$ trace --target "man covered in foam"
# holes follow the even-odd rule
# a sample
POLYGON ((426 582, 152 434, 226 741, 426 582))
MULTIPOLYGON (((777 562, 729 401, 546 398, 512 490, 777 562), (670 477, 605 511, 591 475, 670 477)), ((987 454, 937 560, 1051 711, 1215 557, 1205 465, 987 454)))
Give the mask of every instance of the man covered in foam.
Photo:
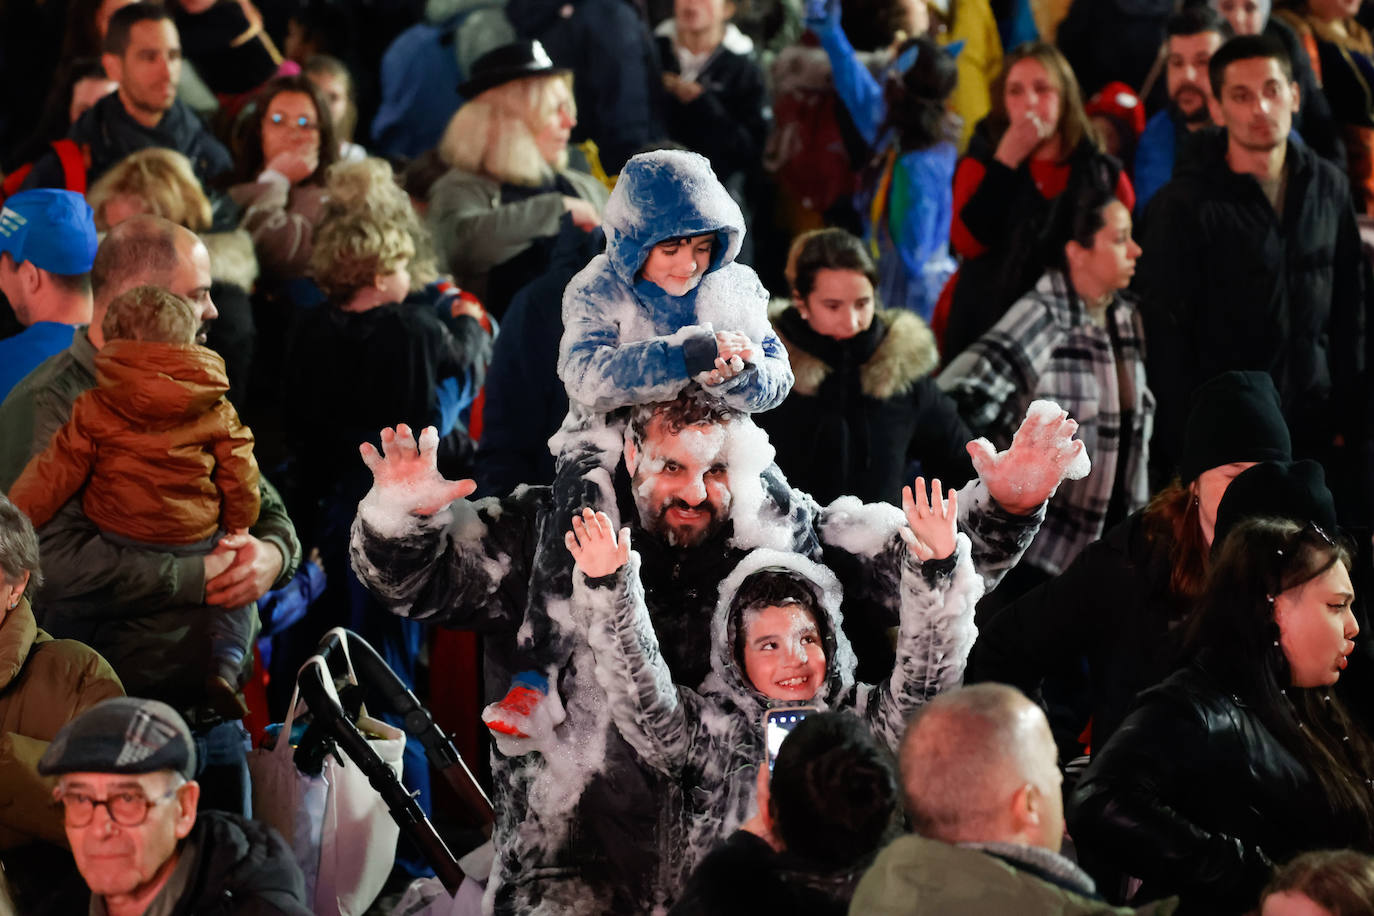
MULTIPOLYGON (((767 319, 768 294, 751 268, 735 262, 745 231, 742 214, 703 156, 684 151, 664 150, 635 155, 623 169, 605 210, 607 249, 574 277, 565 291, 558 371, 569 396, 569 413, 549 445, 556 458, 555 494, 568 515, 588 505, 618 516, 608 479, 618 463, 624 426, 623 407, 672 399, 693 380, 705 395, 743 413, 768 410, 785 399, 793 380, 786 353, 767 319)), ((552 680, 570 655, 572 634, 539 605, 540 585, 527 612, 519 651, 525 657, 506 696, 483 711, 483 719, 495 733, 524 738, 558 723, 563 714, 552 680)), ((565 582, 570 574, 558 531, 542 539, 535 575, 549 582, 565 582)))
MULTIPOLYGON (((690 390, 671 402, 631 410, 622 463, 611 480, 620 515, 633 533, 648 612, 674 683, 697 689, 710 673, 713 640, 710 623, 719 585, 751 550, 764 547, 797 554, 831 569, 844 587, 844 626, 861 664, 882 680, 893 668, 889 629, 898 625, 906 521, 902 508, 843 499, 825 508, 787 484, 772 464, 773 448, 750 419, 690 390)), ((673 863, 660 860, 663 802, 681 788, 642 764, 612 725, 606 697, 592 675, 594 660, 586 642, 576 642, 557 683, 567 718, 535 742, 535 752, 519 757, 492 754, 497 816, 488 903, 498 914, 640 912, 651 907, 654 890, 673 881, 673 863)), ((559 550, 572 513, 564 514, 550 487, 521 487, 507 497, 468 502, 472 481, 446 482, 435 469, 435 438, 402 428, 382 431, 384 457, 368 444, 361 450, 374 475, 374 488, 360 504, 352 534, 352 563, 363 583, 396 614, 483 633, 485 688, 496 697, 509 686, 518 631, 533 593, 536 546, 549 530, 558 532, 559 550)), ((959 531, 969 538, 972 565, 990 590, 1036 537, 1046 501, 1073 455, 1061 449, 1077 427, 1062 412, 1025 424, 1008 452, 996 456, 971 444, 971 456, 981 476, 958 493, 959 531), (1038 493, 1026 484, 1045 481, 1038 493)), ((571 562, 567 581, 543 583, 545 607, 573 627, 571 562)))

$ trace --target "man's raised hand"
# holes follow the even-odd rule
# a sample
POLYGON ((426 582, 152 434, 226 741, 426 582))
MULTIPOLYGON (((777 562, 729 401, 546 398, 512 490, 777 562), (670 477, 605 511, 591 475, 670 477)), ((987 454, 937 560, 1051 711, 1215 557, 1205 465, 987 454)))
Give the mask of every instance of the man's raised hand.
POLYGON ((957 491, 950 491, 945 497, 938 479, 932 481, 930 495, 927 499, 925 480, 918 476, 913 487, 903 487, 903 507, 909 527, 898 530, 916 560, 923 562, 945 559, 952 554, 956 546, 958 501, 957 491))
POLYGON ((1092 470, 1085 445, 1074 437, 1079 425, 1052 401, 1038 400, 1031 403, 1025 419, 1015 434, 1010 447, 999 454, 985 438, 968 443, 967 449, 976 471, 997 503, 1012 514, 1029 514, 1053 495, 1063 480, 1084 478, 1092 470))
POLYGON ((580 515, 573 515, 572 530, 565 534, 565 544, 572 555, 578 569, 588 578, 598 578, 614 573, 628 562, 630 549, 630 533, 628 527, 621 529, 618 543, 610 518, 603 512, 595 512, 585 507, 580 515))
POLYGON ((418 445, 408 425, 400 424, 395 429, 387 428, 381 431, 382 454, 370 443, 364 443, 359 447, 362 458, 374 476, 374 488, 382 504, 413 515, 427 516, 472 493, 477 488, 473 480, 448 481, 439 474, 436 463, 438 440, 437 430, 431 426, 422 431, 418 445))

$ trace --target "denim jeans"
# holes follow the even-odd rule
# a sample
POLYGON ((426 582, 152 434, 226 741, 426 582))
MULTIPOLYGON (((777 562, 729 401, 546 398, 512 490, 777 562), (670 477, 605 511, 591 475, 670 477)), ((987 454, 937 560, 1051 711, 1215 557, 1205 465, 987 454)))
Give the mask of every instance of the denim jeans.
POLYGON ((238 720, 218 724, 206 730, 193 730, 192 734, 197 756, 196 778, 201 787, 199 808, 226 811, 252 818, 251 784, 246 757, 250 744, 249 734, 238 720))

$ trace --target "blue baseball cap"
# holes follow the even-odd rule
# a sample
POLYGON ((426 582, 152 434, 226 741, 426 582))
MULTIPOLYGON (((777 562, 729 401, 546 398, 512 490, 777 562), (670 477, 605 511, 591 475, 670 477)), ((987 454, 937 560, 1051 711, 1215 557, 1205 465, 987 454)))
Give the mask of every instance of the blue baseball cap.
POLYGON ((0 252, 9 252, 16 264, 27 261, 48 272, 61 275, 79 275, 91 271, 98 243, 92 210, 82 195, 62 189, 40 188, 18 193, 6 199, 0 215, 0 252))

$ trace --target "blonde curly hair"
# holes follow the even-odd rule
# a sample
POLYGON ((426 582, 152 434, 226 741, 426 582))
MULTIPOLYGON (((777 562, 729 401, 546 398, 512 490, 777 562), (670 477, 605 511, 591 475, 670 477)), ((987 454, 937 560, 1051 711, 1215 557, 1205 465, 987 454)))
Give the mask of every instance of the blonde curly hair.
POLYGON ((314 278, 333 303, 347 302, 360 290, 372 284, 377 276, 387 275, 406 265, 415 256, 415 244, 403 221, 383 218, 365 210, 339 215, 323 223, 316 231, 311 261, 314 278))
POLYGON ((111 228, 104 212, 107 205, 118 196, 130 196, 140 199, 144 213, 162 217, 196 232, 207 230, 212 222, 211 205, 198 180, 188 159, 177 151, 160 147, 148 147, 130 154, 111 168, 87 191, 87 200, 93 211, 97 229, 103 232, 111 228))
POLYGON ((329 169, 326 179, 328 198, 322 217, 322 225, 346 217, 369 218, 382 225, 402 227, 411 237, 413 252, 410 258, 411 289, 416 291, 439 277, 431 234, 412 205, 409 195, 398 184, 391 165, 382 158, 370 157, 357 161, 337 163, 329 169))

